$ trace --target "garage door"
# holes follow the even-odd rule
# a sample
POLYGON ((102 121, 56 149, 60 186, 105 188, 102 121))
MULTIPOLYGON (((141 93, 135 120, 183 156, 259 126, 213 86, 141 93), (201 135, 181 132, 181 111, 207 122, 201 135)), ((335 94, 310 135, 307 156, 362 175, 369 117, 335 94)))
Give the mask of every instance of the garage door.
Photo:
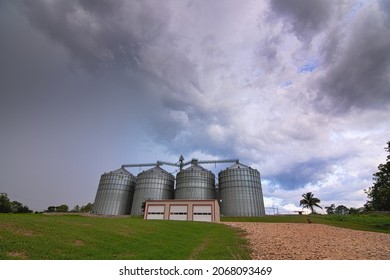
POLYGON ((204 221, 211 222, 212 220, 212 206, 210 205, 197 205, 199 206, 194 206, 193 211, 193 220, 196 221, 204 221))
POLYGON ((159 219, 163 220, 164 218, 164 205, 149 205, 146 219, 159 219))
POLYGON ((187 220, 188 214, 188 209, 187 205, 171 205, 170 208, 170 212, 169 219, 172 220, 187 220))

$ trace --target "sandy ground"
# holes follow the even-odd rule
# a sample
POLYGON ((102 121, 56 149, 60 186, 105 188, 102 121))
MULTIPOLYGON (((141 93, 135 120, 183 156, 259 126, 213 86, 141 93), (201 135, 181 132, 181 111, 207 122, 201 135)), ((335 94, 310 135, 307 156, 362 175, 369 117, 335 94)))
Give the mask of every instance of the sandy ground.
POLYGON ((253 250, 251 259, 266 260, 356 260, 362 259, 365 260, 390 260, 390 234, 378 233, 346 229, 319 224, 276 223, 225 222, 223 223, 244 230, 253 250))

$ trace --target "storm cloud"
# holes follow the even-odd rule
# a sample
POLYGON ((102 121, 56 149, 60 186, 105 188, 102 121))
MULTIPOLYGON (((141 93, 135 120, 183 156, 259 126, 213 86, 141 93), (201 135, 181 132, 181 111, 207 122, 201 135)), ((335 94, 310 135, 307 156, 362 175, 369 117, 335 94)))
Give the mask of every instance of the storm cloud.
MULTIPOLYGON (((42 209, 52 204, 83 204, 93 201, 100 174, 115 169, 123 163, 148 162, 159 160, 177 161, 179 155, 208 159, 239 158, 243 163, 258 169, 262 173, 264 194, 268 204, 298 205, 301 193, 312 191, 326 203, 340 202, 348 206, 362 206, 366 199, 363 189, 370 186, 371 175, 385 158, 384 146, 389 139, 390 22, 388 1, 345 1, 338 3, 299 0, 293 1, 90 1, 86 0, 54 1, 1 1, 0 6, 0 49, 1 131, 0 142, 3 152, 0 169, 0 190, 36 209, 42 209)), ((218 166, 210 167, 214 173, 220 171, 218 166)))

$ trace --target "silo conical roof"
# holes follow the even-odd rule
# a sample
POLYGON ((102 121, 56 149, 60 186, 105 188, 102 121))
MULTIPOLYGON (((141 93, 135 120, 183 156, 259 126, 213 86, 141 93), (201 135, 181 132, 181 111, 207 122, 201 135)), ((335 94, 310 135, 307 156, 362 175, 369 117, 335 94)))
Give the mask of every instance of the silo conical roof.
POLYGON ((230 169, 246 169, 251 168, 243 164, 239 163, 236 163, 232 166, 227 168, 230 169))
POLYGON ((130 172, 125 169, 125 168, 122 167, 118 169, 110 172, 110 173, 114 174, 118 174, 131 175, 133 176, 130 172))
POLYGON ((143 172, 149 173, 154 172, 152 173, 156 173, 160 172, 159 173, 163 172, 164 173, 168 173, 167 171, 163 169, 159 166, 156 166, 152 168, 145 171, 143 172))
POLYGON ((209 171, 197 164, 193 164, 193 165, 189 167, 186 169, 185 170, 185 171, 188 170, 205 171, 209 171))

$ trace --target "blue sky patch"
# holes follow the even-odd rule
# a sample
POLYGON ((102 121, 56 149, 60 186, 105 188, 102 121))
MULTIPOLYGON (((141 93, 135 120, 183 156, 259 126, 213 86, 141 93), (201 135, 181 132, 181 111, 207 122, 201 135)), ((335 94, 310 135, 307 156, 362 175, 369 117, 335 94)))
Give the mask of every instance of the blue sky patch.
POLYGON ((312 61, 308 63, 303 65, 304 66, 299 67, 298 70, 299 73, 310 73, 314 71, 318 66, 316 61, 312 61))
POLYGON ((293 84, 293 81, 289 80, 285 81, 281 84, 282 89, 283 88, 287 87, 293 84))

